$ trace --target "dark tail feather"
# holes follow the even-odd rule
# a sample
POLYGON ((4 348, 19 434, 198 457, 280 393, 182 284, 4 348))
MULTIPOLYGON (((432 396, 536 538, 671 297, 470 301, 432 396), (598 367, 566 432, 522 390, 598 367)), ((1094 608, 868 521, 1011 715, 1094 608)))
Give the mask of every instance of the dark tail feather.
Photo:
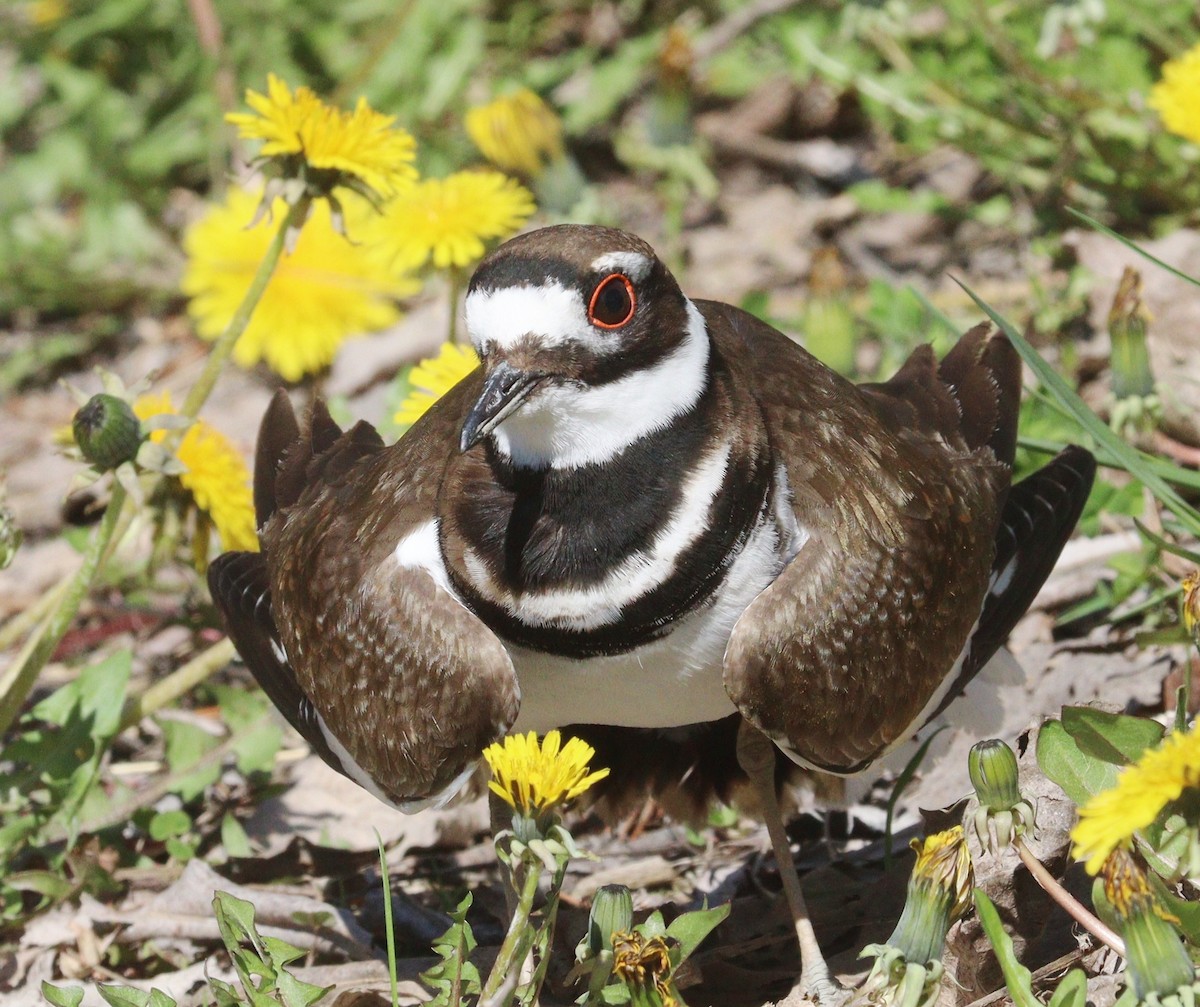
POLYGON ((868 383, 858 386, 888 425, 938 434, 949 439, 961 439, 972 451, 989 445, 998 460, 1010 467, 1015 453, 1020 392, 1020 358, 1006 337, 982 323, 964 334, 939 364, 928 344, 917 348, 888 382, 868 383))
POLYGON ((961 434, 973 450, 988 444, 999 461, 1011 466, 1015 455, 1021 383, 1020 358, 1006 336, 991 331, 986 323, 968 331, 943 359, 938 370, 939 379, 950 388, 958 407, 961 434))
POLYGON ((301 427, 286 393, 280 389, 274 396, 260 426, 255 469, 255 502, 258 525, 261 529, 274 511, 294 505, 307 487, 321 483, 337 485, 356 462, 383 447, 383 440, 371 425, 361 421, 345 433, 332 418, 324 401, 316 401, 306 426, 301 427))
POLYGON ((300 439, 300 429, 291 402, 284 389, 279 389, 273 396, 260 425, 255 456, 254 483, 254 501, 258 529, 263 528, 278 506, 276 487, 277 476, 286 453, 300 439))

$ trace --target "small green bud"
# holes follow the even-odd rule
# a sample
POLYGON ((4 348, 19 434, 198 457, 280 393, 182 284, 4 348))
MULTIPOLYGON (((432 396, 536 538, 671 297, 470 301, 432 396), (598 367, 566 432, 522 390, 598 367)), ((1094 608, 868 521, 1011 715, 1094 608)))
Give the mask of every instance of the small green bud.
POLYGON ((1018 785, 1019 778, 1017 760, 1010 747, 1000 739, 990 739, 978 743, 972 747, 968 760, 969 775, 980 804, 993 811, 1009 810, 1021 800, 1018 785))
POLYGON ((1007 847, 1014 838, 1034 826, 1033 808, 1023 798, 1019 789, 1019 773, 1017 759, 1011 748, 1000 739, 989 739, 972 746, 968 759, 968 771, 980 806, 975 815, 973 825, 981 845, 986 849, 1007 847), (989 824, 995 829, 995 845, 992 841, 989 824))
POLYGON ((141 424, 127 402, 115 396, 102 393, 93 396, 77 411, 73 420, 73 433, 77 444, 87 460, 102 471, 107 471, 135 458, 142 441, 141 424))
POLYGON ((598 954, 602 951, 613 951, 612 935, 617 932, 629 931, 632 926, 633 912, 631 891, 625 886, 618 884, 602 886, 595 894, 589 915, 588 928, 588 943, 592 954, 598 954))

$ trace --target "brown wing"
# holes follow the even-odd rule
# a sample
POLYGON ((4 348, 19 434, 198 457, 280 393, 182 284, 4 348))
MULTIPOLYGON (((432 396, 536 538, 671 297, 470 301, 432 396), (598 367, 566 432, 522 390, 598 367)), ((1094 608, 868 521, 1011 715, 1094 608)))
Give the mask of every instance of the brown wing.
POLYGON ((724 351, 744 360, 767 418, 776 454, 786 467, 794 514, 807 539, 787 568, 745 611, 735 626, 725 655, 725 685, 741 713, 807 764, 832 772, 857 772, 905 734, 946 687, 981 610, 987 592, 1000 513, 1010 467, 995 457, 1014 437, 1017 368, 1011 352, 981 332, 970 332, 940 368, 927 347, 917 351, 892 382, 860 389, 839 378, 774 331, 726 307, 737 342, 724 351), (964 386, 983 399, 964 409, 955 393, 964 386))
POLYGON ((261 434, 255 482, 264 555, 236 554, 218 559, 210 583, 240 653, 273 700, 330 764, 398 806, 411 805, 438 795, 475 763, 484 747, 504 734, 515 718, 520 699, 511 662, 501 642, 422 568, 401 568, 393 555, 398 541, 434 518, 441 471, 457 440, 456 418, 469 391, 460 385, 396 445, 386 448, 366 423, 342 433, 319 403, 306 427, 300 429, 282 392, 270 406, 261 434))

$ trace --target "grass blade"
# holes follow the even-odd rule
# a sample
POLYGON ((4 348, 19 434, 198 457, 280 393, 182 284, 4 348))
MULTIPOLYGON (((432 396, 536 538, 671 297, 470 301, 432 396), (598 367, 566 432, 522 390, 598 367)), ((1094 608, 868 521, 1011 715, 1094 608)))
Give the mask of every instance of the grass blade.
POLYGON ((1009 338, 1025 362, 1035 373, 1042 385, 1053 394, 1081 426, 1107 454, 1118 461, 1121 467, 1140 480, 1179 520, 1191 534, 1200 536, 1200 514, 1193 508, 1161 477, 1155 467, 1147 463, 1142 455, 1112 432, 1105 422, 1083 401, 1065 379, 1055 371, 1011 324, 963 283, 957 281, 975 302, 1009 338))

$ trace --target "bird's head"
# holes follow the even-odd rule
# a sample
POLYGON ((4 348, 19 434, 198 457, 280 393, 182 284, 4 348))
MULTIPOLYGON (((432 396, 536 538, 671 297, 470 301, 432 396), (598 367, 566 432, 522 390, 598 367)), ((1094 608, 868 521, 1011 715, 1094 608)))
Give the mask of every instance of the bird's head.
POLYGON ((518 465, 532 467, 570 467, 602 461, 695 403, 707 380, 708 338, 701 315, 681 292, 673 276, 646 242, 625 232, 596 226, 560 225, 522 235, 501 246, 478 266, 466 296, 466 327, 485 368, 484 386, 461 426, 461 447, 465 452, 490 436, 495 449, 518 465))

